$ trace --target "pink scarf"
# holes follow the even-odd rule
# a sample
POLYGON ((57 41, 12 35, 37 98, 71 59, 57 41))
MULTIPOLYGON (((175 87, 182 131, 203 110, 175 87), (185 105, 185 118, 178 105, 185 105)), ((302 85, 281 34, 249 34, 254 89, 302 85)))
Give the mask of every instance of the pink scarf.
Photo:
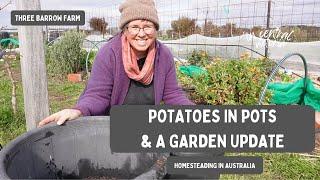
POLYGON ((137 61, 137 57, 132 48, 125 35, 122 35, 121 39, 122 41, 122 58, 125 71, 129 78, 140 82, 145 85, 149 85, 152 81, 154 73, 154 62, 156 50, 155 46, 155 42, 151 44, 148 50, 148 53, 145 62, 140 72, 137 61))

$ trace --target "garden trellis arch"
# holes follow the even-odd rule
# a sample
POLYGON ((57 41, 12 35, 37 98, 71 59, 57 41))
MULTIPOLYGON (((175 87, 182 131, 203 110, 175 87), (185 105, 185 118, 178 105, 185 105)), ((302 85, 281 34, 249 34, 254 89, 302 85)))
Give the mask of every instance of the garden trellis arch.
POLYGON ((91 41, 87 39, 84 39, 84 41, 86 41, 92 44, 93 45, 87 53, 86 58, 86 72, 89 77, 90 75, 89 68, 88 66, 89 56, 92 51, 92 50, 96 48, 98 50, 99 50, 99 46, 98 46, 99 44, 107 42, 109 40, 95 41, 91 41))

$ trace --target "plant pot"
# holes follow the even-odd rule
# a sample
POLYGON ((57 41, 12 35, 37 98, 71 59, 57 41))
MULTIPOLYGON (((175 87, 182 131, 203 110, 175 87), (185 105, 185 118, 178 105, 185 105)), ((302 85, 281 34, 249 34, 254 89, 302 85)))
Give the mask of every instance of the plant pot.
POLYGON ((75 73, 73 74, 68 74, 67 78, 68 76, 68 81, 71 82, 78 83, 76 82, 81 82, 82 80, 82 74, 80 73, 75 73))
POLYGON ((97 179, 105 177, 109 179, 130 179, 134 178, 147 179, 156 179, 158 171, 154 166, 159 157, 160 159, 160 154, 146 153, 115 153, 110 150, 110 124, 109 117, 83 117, 76 120, 66 122, 66 124, 59 126, 54 123, 49 124, 42 128, 34 129, 20 136, 3 148, 0 152, 0 179, 69 179, 92 178, 97 179))

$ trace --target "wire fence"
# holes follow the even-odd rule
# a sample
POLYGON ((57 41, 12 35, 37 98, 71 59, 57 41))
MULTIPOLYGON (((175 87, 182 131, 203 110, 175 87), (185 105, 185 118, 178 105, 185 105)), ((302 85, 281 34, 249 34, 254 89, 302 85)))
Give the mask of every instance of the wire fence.
MULTIPOLYGON (((225 0, 221 1, 217 0, 155 0, 158 12, 160 23, 160 29, 158 33, 158 38, 168 45, 176 56, 185 57, 195 49, 202 49, 208 51, 214 56, 219 56, 231 58, 238 57, 243 53, 249 50, 252 56, 270 55, 277 58, 283 55, 280 53, 273 53, 279 49, 273 42, 309 42, 320 41, 320 0, 225 0), (186 23, 181 22, 185 18, 186 23)), ((75 29, 86 32, 89 40, 98 42, 109 38, 119 32, 118 24, 120 16, 118 9, 121 1, 109 1, 97 8, 89 9, 85 9, 86 15, 86 24, 80 27, 72 26, 52 26, 44 27, 46 34, 46 39, 51 40, 55 39, 65 31, 71 29, 75 29), (92 17, 104 18, 108 24, 106 34, 102 36, 95 32, 90 27, 89 22, 92 17)), ((316 50, 310 52, 310 56, 307 55, 307 59, 313 59, 314 62, 320 58, 316 50)), ((303 49, 314 49, 319 44, 307 44, 303 49)), ((289 49, 297 48, 297 46, 290 46, 289 49)))
MULTIPOLYGON (((159 33, 160 37, 170 39, 177 39, 195 33, 212 37, 230 37, 252 32, 257 33, 254 35, 260 35, 257 32, 267 28, 281 28, 281 30, 288 32, 295 30, 293 41, 304 42, 320 40, 320 0, 270 0, 270 14, 268 17, 268 0, 226 0, 222 1, 214 0, 155 0, 158 11, 160 22, 160 29, 159 33), (194 27, 188 27, 189 31, 186 33, 178 32, 172 28, 172 23, 183 17, 194 20, 194 27), (267 27, 268 18, 271 26, 267 27)), ((118 24, 120 16, 118 9, 120 3, 114 4, 108 3, 108 6, 86 10, 86 25, 79 28, 88 31, 90 30, 89 20, 93 17, 97 17, 104 18, 108 24, 107 33, 113 35, 119 31, 118 24)), ((49 27, 50 30, 75 28, 77 27, 66 27, 57 26, 53 27, 49 27)))

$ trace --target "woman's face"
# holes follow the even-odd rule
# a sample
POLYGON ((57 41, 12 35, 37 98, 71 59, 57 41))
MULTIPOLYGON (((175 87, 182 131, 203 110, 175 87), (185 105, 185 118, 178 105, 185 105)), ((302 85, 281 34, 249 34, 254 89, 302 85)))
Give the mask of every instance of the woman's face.
POLYGON ((130 44, 136 51, 143 52, 147 51, 147 50, 151 44, 155 41, 157 34, 156 28, 152 22, 145 20, 134 20, 127 24, 127 25, 124 32, 130 44))

